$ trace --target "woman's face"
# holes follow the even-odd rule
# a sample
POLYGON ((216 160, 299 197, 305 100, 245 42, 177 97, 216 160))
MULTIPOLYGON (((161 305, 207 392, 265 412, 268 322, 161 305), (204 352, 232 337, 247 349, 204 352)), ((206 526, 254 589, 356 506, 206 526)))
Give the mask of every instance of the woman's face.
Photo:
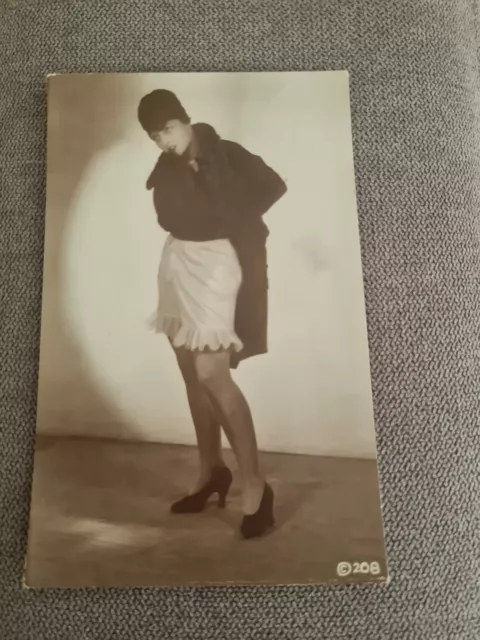
POLYGON ((151 132, 149 136, 162 151, 169 153, 173 153, 180 156, 184 154, 190 144, 192 137, 192 130, 190 125, 184 123, 177 119, 167 121, 164 128, 160 131, 151 132))

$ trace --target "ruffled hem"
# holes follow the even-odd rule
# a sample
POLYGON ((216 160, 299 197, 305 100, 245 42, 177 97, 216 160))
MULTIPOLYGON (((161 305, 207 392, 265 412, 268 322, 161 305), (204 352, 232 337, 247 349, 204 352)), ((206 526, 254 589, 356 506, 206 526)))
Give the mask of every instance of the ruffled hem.
POLYGON ((240 352, 244 346, 242 342, 238 337, 235 332, 219 328, 208 328, 188 327, 182 324, 178 318, 158 315, 151 324, 156 333, 165 333, 170 339, 174 347, 184 347, 189 350, 194 351, 201 351, 208 350, 213 351, 233 349, 237 352, 240 352))

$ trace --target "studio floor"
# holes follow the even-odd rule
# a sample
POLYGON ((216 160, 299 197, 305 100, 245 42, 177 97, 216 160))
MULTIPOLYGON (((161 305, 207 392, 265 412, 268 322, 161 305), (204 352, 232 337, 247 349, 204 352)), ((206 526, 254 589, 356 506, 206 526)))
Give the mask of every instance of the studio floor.
POLYGON ((189 488, 197 475, 197 454, 195 448, 171 445, 41 436, 37 440, 25 584, 30 587, 145 586, 242 583, 301 584, 345 581, 337 576, 337 563, 346 561, 355 563, 379 561, 382 573, 373 577, 359 573, 354 578, 384 582, 386 571, 375 462, 370 460, 262 453, 262 463, 275 494, 276 527, 263 538, 243 541, 238 532, 241 516, 238 472, 230 451, 226 451, 226 460, 234 472, 234 481, 224 510, 211 503, 201 515, 170 515, 169 505, 189 488))

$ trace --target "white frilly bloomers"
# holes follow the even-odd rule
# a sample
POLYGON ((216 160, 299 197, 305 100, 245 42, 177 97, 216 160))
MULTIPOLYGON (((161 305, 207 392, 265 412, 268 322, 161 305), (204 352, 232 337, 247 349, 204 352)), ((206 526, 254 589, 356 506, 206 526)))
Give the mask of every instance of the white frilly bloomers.
POLYGON ((242 278, 241 268, 235 250, 227 239, 199 242, 179 240, 169 235, 163 249, 158 274, 158 303, 156 312, 149 322, 150 328, 156 332, 166 334, 175 348, 184 347, 189 350, 196 351, 230 349, 241 351, 244 345, 234 330, 236 301, 242 278))

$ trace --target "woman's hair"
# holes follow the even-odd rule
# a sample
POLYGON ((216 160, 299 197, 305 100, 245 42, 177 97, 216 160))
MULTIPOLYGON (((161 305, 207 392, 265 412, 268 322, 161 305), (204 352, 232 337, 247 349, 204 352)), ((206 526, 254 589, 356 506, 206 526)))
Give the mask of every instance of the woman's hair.
POLYGON ((177 97, 173 92, 163 89, 157 89, 146 95, 141 100, 138 107, 138 118, 141 125, 147 133, 151 133, 155 131, 161 131, 165 126, 166 122, 176 119, 186 124, 190 124, 190 119, 188 115, 177 97))

